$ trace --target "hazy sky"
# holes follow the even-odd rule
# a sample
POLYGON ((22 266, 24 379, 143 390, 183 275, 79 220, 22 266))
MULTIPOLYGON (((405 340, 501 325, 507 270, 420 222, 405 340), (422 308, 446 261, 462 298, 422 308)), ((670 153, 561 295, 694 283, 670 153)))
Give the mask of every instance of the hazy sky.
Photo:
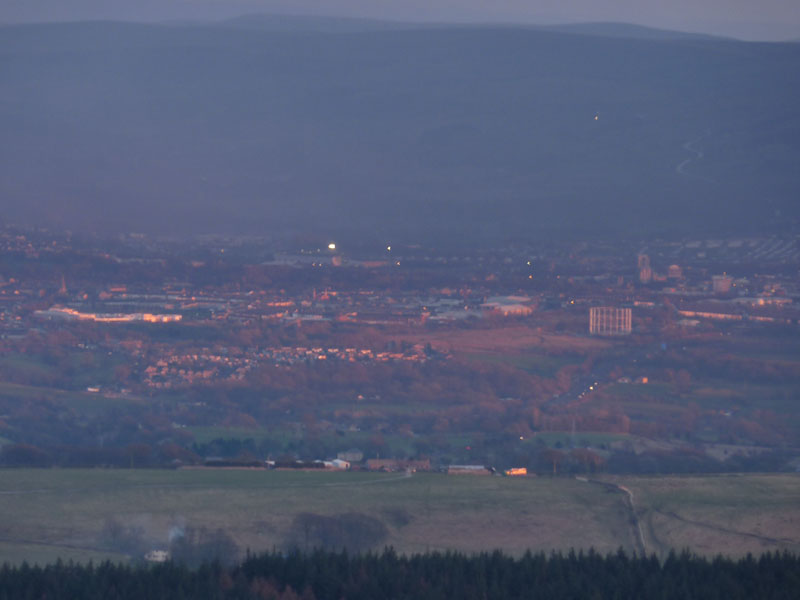
POLYGON ((273 12, 295 14, 320 14, 425 21, 494 21, 528 23, 541 23, 603 21, 629 22, 661 28, 711 33, 749 39, 800 39, 800 0, 446 0, 1 0, 0 5, 0 22, 18 22, 98 19, 119 19, 145 21, 195 18, 202 19, 230 17, 252 12, 273 12))

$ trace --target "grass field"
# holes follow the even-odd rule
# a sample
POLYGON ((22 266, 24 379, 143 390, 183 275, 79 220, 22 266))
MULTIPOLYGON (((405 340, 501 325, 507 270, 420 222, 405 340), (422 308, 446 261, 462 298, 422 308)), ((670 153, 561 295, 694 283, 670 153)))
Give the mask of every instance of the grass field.
POLYGON ((575 364, 579 364, 583 361, 583 357, 579 355, 548 355, 536 350, 522 350, 516 353, 494 352, 470 353, 463 354, 462 358, 480 363, 485 363, 506 365, 523 370, 532 374, 545 377, 553 377, 561 367, 575 364))
MULTIPOLYGON (((108 519, 141 529, 152 547, 165 546, 169 529, 176 524, 227 530, 243 549, 266 550, 280 545, 295 515, 303 511, 326 515, 358 511, 384 521, 391 533, 385 542, 404 552, 446 549, 469 551, 502 548, 510 552, 593 547, 606 553, 621 547, 632 552, 636 547, 636 531, 624 492, 615 488, 572 479, 479 477, 420 474, 329 473, 199 469, 193 470, 0 470, 0 561, 51 561, 59 557, 80 560, 122 557, 102 549, 101 532, 108 519)), ((688 547, 703 553, 733 553, 787 548, 800 551, 800 524, 797 506, 800 499, 800 477, 747 475, 739 477, 645 478, 608 479, 609 483, 626 485, 634 493, 634 509, 641 520, 649 552, 688 547)))
POLYGON ((634 506, 641 523, 648 551, 664 554, 670 549, 687 547, 699 553, 710 554, 721 552, 737 555, 780 549, 800 551, 800 475, 749 474, 745 475, 622 478, 614 479, 632 491, 634 498, 634 506))
POLYGON ((48 376, 50 369, 39 361, 32 357, 26 355, 16 354, 7 354, 0 359, 0 367, 7 368, 33 376, 48 376))
POLYGON ((613 343, 606 339, 560 335, 544 332, 539 328, 523 324, 505 325, 488 329, 427 331, 423 334, 414 334, 394 336, 395 340, 413 343, 431 343, 434 348, 441 351, 470 355, 488 353, 504 353, 527 352, 534 348, 539 353, 547 352, 573 354, 607 350, 613 347, 613 343))
POLYGON ((92 414, 107 410, 109 405, 116 404, 123 405, 138 401, 133 397, 108 396, 103 394, 80 391, 67 391, 49 387, 0 382, 0 398, 18 400, 43 400, 54 401, 87 414, 92 414))
POLYGON ((98 351, 89 352, 70 348, 65 350, 66 354, 58 359, 57 364, 55 360, 50 360, 44 355, 31 354, 9 353, 0 358, 0 366, 32 378, 39 377, 46 381, 51 380, 54 370, 69 371, 69 376, 62 375, 62 379, 66 377, 72 386, 80 388, 92 385, 108 385, 114 383, 114 368, 123 362, 120 358, 98 351))

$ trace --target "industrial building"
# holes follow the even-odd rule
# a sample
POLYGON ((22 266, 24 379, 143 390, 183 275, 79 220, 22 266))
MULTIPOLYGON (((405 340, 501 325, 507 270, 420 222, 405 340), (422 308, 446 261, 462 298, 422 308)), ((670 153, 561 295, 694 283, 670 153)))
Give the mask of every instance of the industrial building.
POLYGON ((590 322, 589 327, 589 333, 593 335, 621 335, 630 334, 632 329, 632 310, 628 308, 602 307, 591 307, 589 315, 590 322))
POLYGON ((721 275, 716 275, 712 276, 712 289, 715 294, 726 294, 730 292, 733 282, 733 278, 726 274, 721 275))

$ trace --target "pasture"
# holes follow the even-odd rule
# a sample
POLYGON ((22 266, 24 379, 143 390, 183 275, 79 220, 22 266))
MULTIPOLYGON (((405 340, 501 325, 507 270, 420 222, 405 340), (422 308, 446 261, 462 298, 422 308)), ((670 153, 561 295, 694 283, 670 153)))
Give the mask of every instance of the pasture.
POLYGON ((110 521, 139 532, 149 548, 167 547, 169 532, 176 527, 221 529, 229 533, 242 550, 261 551, 281 546, 296 514, 305 512, 327 515, 356 512, 381 520, 390 532, 384 543, 402 552, 455 549, 467 552, 499 548, 518 555, 526 549, 549 551, 592 547, 606 553, 621 547, 631 552, 638 548, 636 525, 625 493, 613 486, 624 485, 634 494, 633 511, 640 520, 648 552, 660 552, 687 547, 704 554, 729 553, 783 549, 800 550, 800 531, 797 506, 800 499, 800 477, 793 475, 757 475, 702 477, 604 478, 605 485, 568 478, 514 478, 428 474, 300 472, 214 469, 158 470, 5 470, 0 472, 0 562, 47 562, 60 558, 84 561, 97 558, 123 559, 125 554, 109 546, 102 536, 110 521))

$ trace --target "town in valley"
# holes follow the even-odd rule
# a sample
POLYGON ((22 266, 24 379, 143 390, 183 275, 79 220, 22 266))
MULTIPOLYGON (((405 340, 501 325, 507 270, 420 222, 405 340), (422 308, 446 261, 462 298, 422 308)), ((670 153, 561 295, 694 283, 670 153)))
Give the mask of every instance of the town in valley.
POLYGON ((429 470, 489 474, 650 473, 794 470, 800 467, 799 423, 794 404, 800 369, 798 342, 800 242, 796 236, 628 240, 611 244, 595 239, 514 240, 499 246, 362 241, 295 233, 264 238, 212 236, 168 238, 135 234, 102 237, 10 226, 2 228, 0 260, 0 461, 11 466, 271 467, 320 469, 429 470))

